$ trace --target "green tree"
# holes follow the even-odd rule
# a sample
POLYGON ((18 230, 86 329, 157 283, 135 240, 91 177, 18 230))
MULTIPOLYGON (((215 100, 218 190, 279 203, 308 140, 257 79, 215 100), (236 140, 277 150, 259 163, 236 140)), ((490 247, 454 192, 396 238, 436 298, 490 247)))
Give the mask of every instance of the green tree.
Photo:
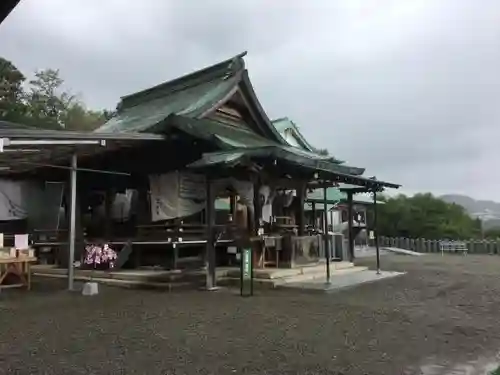
POLYGON ((67 117, 67 112, 70 107, 76 100, 74 95, 62 90, 63 80, 59 75, 59 70, 49 69, 35 72, 35 78, 30 81, 30 88, 27 94, 28 107, 29 111, 30 122, 38 127, 54 129, 61 129, 65 127, 64 119, 67 117))
POLYGON ((115 111, 96 111, 87 108, 85 104, 74 95, 63 89, 64 81, 60 76, 59 70, 47 69, 35 72, 34 78, 26 86, 26 77, 10 62, 0 57, 0 120, 9 121, 33 127, 39 128, 60 130, 60 129, 84 131, 92 131, 107 121, 114 115, 115 111))
POLYGON ((24 95, 23 84, 26 78, 13 64, 12 62, 0 57, 0 120, 16 122, 22 121, 25 117, 27 108, 24 102, 24 95))
POLYGON ((462 206, 448 203, 427 193, 428 194, 417 194, 413 197, 409 197, 402 195, 392 198, 387 198, 385 204, 378 206, 379 212, 379 217, 378 228, 381 235, 396 237, 439 239, 447 238, 454 239, 480 237, 481 233, 481 223, 470 217, 462 206))
POLYGON ((86 108, 86 107, 81 101, 75 101, 68 106, 61 117, 62 124, 65 130, 82 131, 92 131, 106 122, 111 117, 107 111, 94 111, 86 108))
POLYGON ((486 230, 484 233, 484 237, 490 239, 499 239, 500 237, 500 228, 493 228, 486 230))

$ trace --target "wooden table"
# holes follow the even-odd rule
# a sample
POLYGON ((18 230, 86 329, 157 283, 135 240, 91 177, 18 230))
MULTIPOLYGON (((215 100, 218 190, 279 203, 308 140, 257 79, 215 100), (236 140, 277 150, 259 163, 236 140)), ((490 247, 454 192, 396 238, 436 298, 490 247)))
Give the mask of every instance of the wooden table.
POLYGON ((36 257, 17 257, 15 258, 0 258, 0 290, 6 288, 26 287, 28 291, 31 287, 31 263, 36 261, 36 257), (14 276, 19 282, 12 284, 4 284, 6 279, 9 275, 14 276))

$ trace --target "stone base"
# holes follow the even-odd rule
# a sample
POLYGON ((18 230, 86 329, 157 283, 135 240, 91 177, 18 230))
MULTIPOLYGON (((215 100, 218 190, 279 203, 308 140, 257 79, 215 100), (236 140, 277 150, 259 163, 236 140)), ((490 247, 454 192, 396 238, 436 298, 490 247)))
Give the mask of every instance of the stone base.
POLYGON ((300 290, 324 292, 331 292, 359 285, 378 281, 403 275, 403 272, 397 272, 383 271, 379 272, 371 270, 363 270, 359 272, 353 272, 340 275, 332 275, 329 283, 326 282, 326 278, 324 277, 312 280, 308 280, 297 282, 291 282, 280 285, 280 287, 300 290))
POLYGON ((94 282, 86 282, 83 287, 82 291, 82 295, 86 296, 90 296, 97 295, 98 293, 98 283, 94 282))

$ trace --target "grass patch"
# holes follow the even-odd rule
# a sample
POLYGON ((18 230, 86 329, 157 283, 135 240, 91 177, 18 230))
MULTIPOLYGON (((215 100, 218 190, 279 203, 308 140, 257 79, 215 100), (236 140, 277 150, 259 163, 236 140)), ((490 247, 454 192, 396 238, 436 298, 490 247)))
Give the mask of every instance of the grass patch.
POLYGON ((500 375, 500 367, 496 368, 498 369, 492 371, 490 374, 491 375, 500 375))

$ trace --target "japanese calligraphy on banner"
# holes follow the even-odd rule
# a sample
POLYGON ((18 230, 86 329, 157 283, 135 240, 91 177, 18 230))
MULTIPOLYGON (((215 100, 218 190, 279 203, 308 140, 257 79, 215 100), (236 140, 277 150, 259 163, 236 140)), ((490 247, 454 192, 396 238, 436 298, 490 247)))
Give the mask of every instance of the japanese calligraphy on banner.
POLYGON ((198 200, 206 200, 206 180, 205 176, 201 174, 187 173, 179 173, 179 198, 198 200))

